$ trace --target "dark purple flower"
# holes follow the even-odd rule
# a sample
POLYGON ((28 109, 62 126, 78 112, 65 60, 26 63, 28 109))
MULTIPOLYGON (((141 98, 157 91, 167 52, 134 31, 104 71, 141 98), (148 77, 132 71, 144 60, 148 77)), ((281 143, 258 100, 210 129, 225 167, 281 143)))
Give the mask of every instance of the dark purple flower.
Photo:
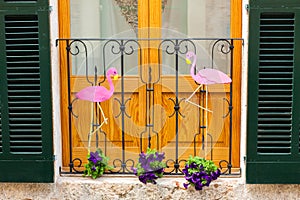
POLYGON ((147 176, 148 175, 145 174, 141 175, 138 177, 141 182, 145 184, 147 183, 147 176))
POLYGON ((202 185, 201 181, 197 182, 195 185, 195 189, 198 190, 202 190, 203 185, 202 185))
POLYGON ((185 176, 189 176, 188 168, 184 168, 182 171, 185 175, 185 176))
POLYGON ((217 168, 216 173, 218 177, 222 174, 221 173, 220 169, 218 169, 217 168))
POLYGON ((134 174, 137 175, 137 168, 131 167, 133 168, 131 168, 134 174))
POLYGON ((99 155, 97 151, 95 152, 90 152, 90 157, 87 159, 95 164, 97 164, 97 162, 102 160, 102 159, 99 155))
POLYGON ((199 171, 204 171, 204 169, 203 165, 200 165, 199 169, 201 170, 199 171))
POLYGON ((155 169, 155 173, 160 174, 164 172, 164 168, 160 168, 156 170, 155 169))
POLYGON ((201 180, 199 174, 197 173, 193 173, 192 176, 191 181, 194 183, 196 183, 200 181, 201 180))
POLYGON ((96 171, 96 169, 94 165, 91 169, 92 171, 96 171))
POLYGON ((151 173, 146 173, 139 176, 139 180, 143 183, 146 184, 148 182, 156 184, 155 178, 156 179, 159 177, 157 176, 153 173, 149 172, 151 173))
POLYGON ((151 154, 147 157, 140 157, 139 162, 141 163, 141 167, 146 171, 144 172, 150 172, 154 170, 154 168, 153 170, 150 164, 154 161, 155 161, 154 154, 151 154))
POLYGON ((186 176, 185 179, 190 182, 194 182, 192 180, 192 176, 186 176))
POLYGON ((208 186, 209 186, 210 182, 211 184, 212 178, 208 175, 206 175, 202 178, 204 178, 206 183, 203 185, 208 186))
POLYGON ((215 172, 211 172, 211 176, 213 180, 216 180, 220 175, 220 171, 218 168, 215 172))
POLYGON ((189 168, 197 168, 197 164, 193 162, 193 164, 192 162, 189 166, 189 168))
POLYGON ((184 188, 187 189, 190 184, 191 183, 183 183, 184 188))
POLYGON ((164 153, 160 153, 156 152, 155 154, 156 158, 156 162, 157 161, 161 162, 165 157, 164 153))
POLYGON ((142 151, 139 155, 140 159, 145 159, 147 155, 143 152, 142 151))

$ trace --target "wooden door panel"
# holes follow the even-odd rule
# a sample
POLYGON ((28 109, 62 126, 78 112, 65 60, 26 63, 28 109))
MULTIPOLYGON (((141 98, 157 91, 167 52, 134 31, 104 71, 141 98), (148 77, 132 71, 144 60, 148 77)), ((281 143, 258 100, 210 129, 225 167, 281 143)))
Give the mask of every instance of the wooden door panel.
MULTIPOLYGON (((200 156, 212 157, 217 164, 220 160, 228 158, 229 138, 229 117, 223 118, 227 111, 228 106, 224 99, 229 97, 227 84, 220 86, 210 86, 208 89, 208 108, 213 110, 213 114, 208 114, 208 132, 212 137, 203 138, 208 141, 204 149, 202 149, 202 131, 199 127, 205 124, 205 120, 201 120, 204 113, 195 106, 182 100, 180 104, 180 111, 183 116, 179 115, 178 119, 178 149, 179 159, 187 159, 190 155, 194 155, 194 151, 200 156), (194 136, 196 143, 196 149, 194 149, 194 136)), ((159 147, 156 144, 157 138, 151 130, 152 137, 151 142, 152 148, 157 148, 166 153, 166 157, 171 158, 175 157, 176 131, 176 118, 174 114, 174 104, 171 99, 175 100, 175 78, 171 76, 162 77, 161 94, 155 93, 155 98, 160 98, 161 104, 154 106, 155 112, 155 116, 160 116, 158 123, 156 122, 153 130, 158 133, 159 147)), ((148 131, 145 132, 145 117, 141 116, 139 112, 144 104, 140 104, 141 98, 139 93, 140 89, 138 82, 138 77, 124 77, 124 100, 127 101, 126 106, 126 112, 130 117, 125 116, 124 121, 124 143, 127 158, 137 158, 140 151, 140 137, 144 136, 142 147, 147 147, 148 143, 148 131)), ((98 132, 98 140, 95 133, 92 137, 92 151, 96 148, 96 140, 99 147, 105 150, 111 161, 120 159, 122 155, 122 116, 120 115, 120 105, 118 101, 122 99, 120 86, 121 80, 114 81, 115 87, 115 93, 111 99, 101 104, 106 117, 108 117, 108 124, 102 125, 102 132, 98 132)), ((72 117, 73 127, 72 125, 73 138, 72 138, 74 158, 80 158, 85 164, 87 155, 88 135, 90 130, 91 118, 91 107, 99 111, 95 104, 87 101, 77 100, 73 104, 73 113, 79 117, 72 117)), ((189 97, 193 91, 197 86, 191 79, 189 75, 183 76, 179 79, 179 100, 189 97)), ((88 85, 84 77, 74 77, 71 81, 73 98, 75 98, 74 94, 88 85)), ((196 92, 196 95, 190 100, 196 103, 201 103, 200 94, 196 92)), ((146 95, 142 101, 146 101, 146 95)), ((106 83, 102 85, 108 87, 106 83)))

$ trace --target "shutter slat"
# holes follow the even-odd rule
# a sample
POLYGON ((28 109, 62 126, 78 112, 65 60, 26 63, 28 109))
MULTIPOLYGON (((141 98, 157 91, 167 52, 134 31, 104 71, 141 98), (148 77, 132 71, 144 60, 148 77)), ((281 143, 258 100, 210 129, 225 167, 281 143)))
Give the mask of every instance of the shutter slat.
POLYGON ((34 144, 40 144, 41 141, 40 140, 34 141, 36 140, 28 140, 26 141, 13 141, 10 143, 15 144, 19 144, 17 143, 25 144, 29 144, 27 145, 34 144))
MULTIPOLYGON (((258 138, 271 137, 288 137, 285 135, 289 133, 289 130, 258 130, 258 132, 263 132, 267 133, 263 135, 258 135, 258 138)), ((289 137, 290 139, 290 136, 289 137)))
POLYGON ((10 118, 10 122, 19 123, 30 122, 34 123, 39 122, 41 122, 41 118, 32 118, 34 117, 30 118, 14 118, 14 117, 18 117, 14 114, 10 115, 13 116, 10 118))
POLYGON ((22 60, 20 61, 9 61, 7 62, 8 66, 10 64, 19 64, 17 63, 22 64, 26 64, 27 63, 32 64, 39 63, 39 61, 25 61, 27 60, 23 61, 22 60))
MULTIPOLYGON (((275 99, 272 101, 259 101, 257 102, 261 105, 265 105, 264 104, 268 106, 271 105, 275 106, 278 105, 280 106, 282 104, 288 104, 286 105, 292 104, 292 101, 279 101, 275 99)), ((291 110, 291 108, 287 108, 290 110, 291 110)))
POLYGON ((41 114, 41 102, 40 98, 41 94, 40 87, 40 65, 39 44, 38 36, 39 32, 38 27, 38 19, 36 15, 27 15, 25 16, 5 16, 5 23, 6 37, 7 71, 8 101, 10 140, 10 151, 15 154, 34 153, 32 154, 42 153, 41 126, 42 119, 41 114))
MULTIPOLYGON (((17 138, 41 138, 41 136, 39 135, 32 135, 26 134, 28 135, 13 135, 10 137, 14 139, 17 138)), ((25 131, 30 132, 31 132, 31 134, 37 130, 35 129, 28 129, 25 131)))
MULTIPOLYGON (((273 71, 275 72, 259 72, 259 75, 275 75, 279 76, 286 75, 291 75, 292 77, 293 73, 291 72, 279 72, 273 71)), ((259 69, 261 70, 265 68, 263 67, 261 68, 259 69)), ((290 69, 289 67, 288 69, 290 69)))
POLYGON ((7 44, 5 45, 9 48, 10 47, 27 47, 27 48, 31 47, 31 48, 33 47, 37 47, 36 44, 29 43, 27 44, 7 44))

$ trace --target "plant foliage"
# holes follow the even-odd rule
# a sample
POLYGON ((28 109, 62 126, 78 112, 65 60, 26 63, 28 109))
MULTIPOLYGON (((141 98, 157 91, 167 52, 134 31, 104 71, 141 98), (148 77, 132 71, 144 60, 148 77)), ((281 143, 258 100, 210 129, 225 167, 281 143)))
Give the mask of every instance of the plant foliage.
POLYGON ((142 152, 139 156, 139 161, 136 166, 136 168, 132 168, 133 171, 135 175, 137 175, 140 181, 145 184, 147 183, 151 183, 156 184, 156 179, 162 177, 164 172, 164 168, 166 167, 166 163, 162 162, 165 157, 164 153, 158 153, 154 148, 153 150, 149 148, 148 148, 146 153, 142 152))
POLYGON ((194 186, 196 190, 201 190, 205 186, 209 186, 211 182, 211 181, 215 180, 219 177, 221 173, 220 171, 214 163, 213 161, 204 159, 197 156, 194 157, 190 156, 190 157, 186 164, 184 169, 182 170, 185 176, 185 178, 188 182, 183 184, 186 189, 190 186, 194 186))
POLYGON ((103 175, 103 173, 107 170, 109 170, 114 169, 108 165, 108 162, 109 158, 105 156, 101 149, 98 149, 94 152, 90 152, 87 158, 88 158, 88 163, 86 164, 85 165, 84 175, 82 176, 89 176, 95 179, 103 175))

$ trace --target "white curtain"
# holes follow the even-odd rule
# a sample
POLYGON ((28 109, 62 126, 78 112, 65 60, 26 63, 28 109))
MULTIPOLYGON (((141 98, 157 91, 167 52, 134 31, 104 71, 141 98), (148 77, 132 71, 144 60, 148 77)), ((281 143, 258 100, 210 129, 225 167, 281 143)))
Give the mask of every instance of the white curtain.
MULTIPOLYGON (((162 16, 162 38, 184 38, 188 37, 197 38, 228 38, 230 35, 230 0, 167 0, 167 4, 164 8, 162 16)), ((71 0, 71 37, 76 38, 136 38, 136 34, 134 30, 122 14, 120 6, 116 2, 116 0, 71 0)), ((118 55, 112 55, 106 48, 106 66, 103 66, 103 43, 95 42, 87 42, 88 52, 88 71, 89 75, 94 74, 94 68, 97 67, 98 74, 102 72, 104 67, 108 68, 112 66, 120 68, 120 61, 118 55)), ((212 42, 202 42, 196 42, 198 59, 197 68, 211 67, 211 52, 212 42)), ((84 75, 86 71, 85 67, 86 63, 85 56, 82 50, 80 54, 72 59, 73 66, 72 70, 73 74, 84 75)), ((125 71, 128 75, 133 74, 137 74, 137 52, 129 59, 125 59, 125 71)), ((163 53, 163 74, 174 74, 174 58, 163 53)), ((219 69, 227 73, 229 72, 228 61, 229 58, 221 55, 214 59, 214 66, 219 69)), ((184 67, 179 68, 180 73, 185 74, 189 74, 189 69, 184 67)), ((179 60, 180 66, 185 66, 184 55, 182 55, 179 60)), ((83 47, 79 45, 81 51, 83 47)))
MULTIPOLYGON (((71 8, 71 38, 135 38, 136 34, 130 25, 126 22, 125 18, 121 13, 120 8, 114 0, 70 0, 71 8)), ((120 55, 114 55, 111 53, 111 46, 107 46, 105 57, 105 66, 103 66, 103 46, 105 42, 90 42, 84 41, 87 47, 88 57, 88 75, 95 75, 95 66, 97 69, 97 75, 103 74, 104 68, 115 67, 120 70, 120 55)), ((80 51, 79 55, 73 56, 72 59, 72 71, 73 75, 86 75, 86 62, 84 46, 78 42, 78 44, 80 51)), ((125 71, 133 75, 137 70, 132 69, 138 64, 132 60, 134 59, 127 59, 125 65, 126 66, 130 66, 130 68, 125 68, 125 71)), ((73 45, 72 51, 76 53, 75 45, 73 45)))
MULTIPOLYGON (((162 16, 162 28, 163 26, 162 36, 166 38, 168 37, 175 38, 230 38, 230 0, 188 0, 184 1, 180 0, 168 0, 168 1, 162 16)), ((195 43, 197 48, 197 56, 198 54, 197 65, 198 68, 211 67, 211 55, 212 41, 200 41, 195 43)), ((229 57, 224 55, 219 55, 214 58, 214 67, 229 74, 229 57)), ((164 53, 163 56, 163 74, 171 74, 175 73, 174 68, 175 63, 173 58, 164 53)), ((179 72, 182 74, 189 74, 189 68, 185 66, 184 55, 181 55, 179 62, 179 72)))

